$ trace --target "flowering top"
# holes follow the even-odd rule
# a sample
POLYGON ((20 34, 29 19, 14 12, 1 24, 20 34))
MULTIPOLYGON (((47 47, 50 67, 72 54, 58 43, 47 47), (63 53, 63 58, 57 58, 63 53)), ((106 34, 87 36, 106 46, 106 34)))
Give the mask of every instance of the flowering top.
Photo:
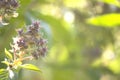
POLYGON ((17 17, 18 15, 18 13, 16 13, 16 10, 19 6, 19 2, 16 0, 0 0, 0 21, 1 23, 3 19, 7 17, 17 17))
POLYGON ((25 60, 28 60, 37 59, 42 56, 46 56, 45 55, 47 51, 47 40, 43 38, 42 34, 40 33, 41 27, 40 28, 40 23, 39 21, 35 21, 30 25, 26 26, 25 30, 23 29, 18 29, 17 31, 18 35, 17 36, 13 38, 13 43, 11 45, 12 49, 10 50, 13 54, 13 55, 8 51, 6 50, 8 49, 5 49, 5 53, 7 58, 3 61, 1 62, 4 63, 7 65, 7 69, 6 69, 9 73, 9 77, 12 78, 14 77, 14 70, 19 70, 21 68, 25 68, 31 70, 40 71, 40 69, 35 66, 31 64, 25 64, 21 63, 25 60))
POLYGON ((18 36, 17 35, 14 39, 13 37, 13 44, 11 45, 12 47, 12 51, 16 53, 16 55, 20 54, 22 52, 23 54, 23 52, 27 54, 29 53, 30 54, 34 57, 33 58, 37 59, 41 56, 45 56, 47 49, 47 40, 43 38, 42 33, 41 35, 40 30, 41 26, 40 28, 40 22, 38 21, 34 21, 32 24, 27 26, 26 29, 27 30, 19 29, 17 30, 18 36))
POLYGON ((17 0, 0 0, 0 8, 1 14, 0 15, 9 14, 14 12, 19 5, 19 4, 17 0))

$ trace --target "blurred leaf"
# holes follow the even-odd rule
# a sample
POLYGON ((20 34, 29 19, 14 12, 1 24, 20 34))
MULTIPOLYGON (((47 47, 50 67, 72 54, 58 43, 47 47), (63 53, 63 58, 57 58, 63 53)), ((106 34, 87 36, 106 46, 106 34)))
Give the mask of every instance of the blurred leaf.
POLYGON ((108 68, 113 71, 113 72, 117 74, 120 73, 120 66, 119 61, 115 59, 116 60, 113 60, 109 63, 108 68))
POLYGON ((0 75, 6 72, 6 69, 0 69, 0 75))
POLYGON ((5 53, 8 59, 12 60, 13 58, 10 52, 5 48, 5 53))
POLYGON ((93 25, 98 26, 110 27, 114 27, 120 25, 120 14, 116 13, 110 13, 112 14, 107 14, 100 16, 94 17, 87 20, 88 23, 93 25))
POLYGON ((98 0, 109 4, 110 4, 114 5, 118 7, 120 7, 120 2, 117 0, 98 0))
POLYGON ((0 80, 8 80, 8 71, 5 69, 0 69, 0 80))
POLYGON ((37 67, 35 65, 29 64, 23 64, 25 65, 21 65, 20 67, 30 70, 41 72, 41 70, 37 67))
POLYGON ((1 62, 7 65, 9 65, 9 62, 7 61, 3 61, 1 62))

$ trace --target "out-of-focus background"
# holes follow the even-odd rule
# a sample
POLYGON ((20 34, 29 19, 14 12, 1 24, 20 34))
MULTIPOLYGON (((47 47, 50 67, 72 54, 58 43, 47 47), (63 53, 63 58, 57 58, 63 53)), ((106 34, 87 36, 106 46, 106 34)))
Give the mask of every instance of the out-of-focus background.
MULTIPOLYGON (((6 26, 0 27, 0 57, 1 55, 0 61, 4 60, 4 48, 10 49, 10 45, 8 45, 12 42, 12 38, 16 35, 16 33, 15 29, 24 27, 25 25, 29 25, 31 21, 36 19, 41 21, 41 25, 44 29, 44 34, 43 34, 48 40, 48 51, 47 56, 36 61, 30 61, 27 63, 32 63, 36 65, 41 69, 42 73, 38 73, 33 71, 23 70, 20 73, 19 80, 120 80, 120 27, 119 29, 120 23, 120 4, 119 0, 19 0, 20 2, 20 6, 18 10, 19 16, 15 18, 10 19, 10 22, 8 26, 6 26)), ((2 64, 0 64, 0 68, 6 67, 2 64)))

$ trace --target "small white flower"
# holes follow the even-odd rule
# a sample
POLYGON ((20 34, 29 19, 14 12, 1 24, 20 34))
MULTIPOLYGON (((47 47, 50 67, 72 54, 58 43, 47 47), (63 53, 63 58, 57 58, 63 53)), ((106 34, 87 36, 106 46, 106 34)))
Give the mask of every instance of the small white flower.
POLYGON ((13 15, 14 18, 18 17, 19 14, 16 12, 14 12, 13 15))
POLYGON ((14 76, 14 72, 11 70, 9 70, 9 77, 12 79, 14 76))
POLYGON ((18 42, 20 38, 19 37, 15 37, 14 36, 13 41, 14 44, 18 42))
POLYGON ((7 25, 10 24, 3 21, 3 17, 1 15, 0 18, 0 24, 3 25, 7 25))
POLYGON ((14 50, 20 50, 20 48, 17 43, 21 38, 17 37, 13 38, 13 45, 14 43, 13 47, 16 49, 14 50))
POLYGON ((14 76, 14 72, 8 67, 7 69, 9 73, 9 77, 12 79, 14 76))

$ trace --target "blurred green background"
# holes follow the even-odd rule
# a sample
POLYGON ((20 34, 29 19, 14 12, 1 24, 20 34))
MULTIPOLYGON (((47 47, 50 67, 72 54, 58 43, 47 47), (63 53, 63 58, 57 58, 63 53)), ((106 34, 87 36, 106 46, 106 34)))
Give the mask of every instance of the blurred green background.
MULTIPOLYGON (((10 45, 8 45, 12 42, 12 38, 16 35, 16 31, 14 31, 18 28, 24 27, 25 25, 29 25, 32 20, 36 20, 36 19, 41 21, 41 25, 44 29, 44 33, 43 35, 47 38, 49 43, 48 46, 48 53, 46 57, 42 58, 37 61, 30 61, 27 63, 32 63, 38 66, 42 71, 42 73, 38 73, 33 71, 22 70, 20 73, 19 80, 120 80, 120 27, 119 29, 120 23, 120 2, 117 0, 19 0, 20 2, 20 6, 18 10, 17 11, 20 15, 16 18, 11 18, 8 26, 0 26, 0 61, 4 60, 4 48, 10 49, 10 45)), ((0 64, 0 68, 6 67, 2 64, 0 64)))

